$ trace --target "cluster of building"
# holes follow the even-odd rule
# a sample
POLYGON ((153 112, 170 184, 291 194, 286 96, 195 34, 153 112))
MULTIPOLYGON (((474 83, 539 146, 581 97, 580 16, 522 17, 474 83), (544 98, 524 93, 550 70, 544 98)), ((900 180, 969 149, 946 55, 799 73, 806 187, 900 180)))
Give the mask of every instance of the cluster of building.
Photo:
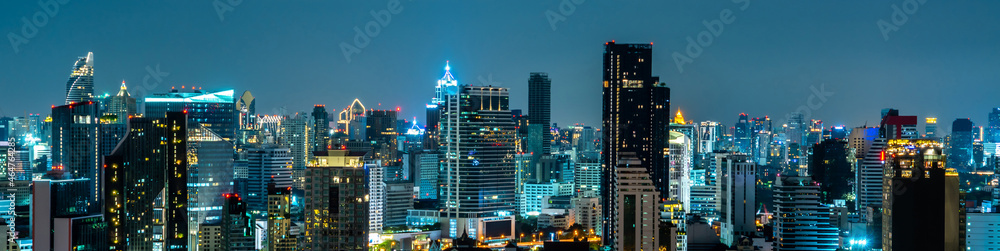
POLYGON ((824 126, 823 122, 794 112, 781 122, 741 113, 731 128, 718 121, 692 122, 670 108, 670 88, 652 73, 652 44, 625 44, 606 42, 603 57, 603 124, 598 128, 578 124, 562 128, 551 121, 551 79, 542 71, 528 74, 528 111, 510 108, 508 88, 460 84, 448 64, 427 106, 424 125, 400 117, 401 109, 369 109, 356 99, 339 112, 317 104, 312 111, 271 115, 257 114, 255 97, 248 90, 239 95, 233 90, 210 91, 184 86, 144 97, 132 97, 123 81, 116 95, 95 95, 93 53, 76 61, 66 88, 65 104, 51 107, 51 114, 0 118, 0 165, 5 169, 2 202, 11 205, 0 210, 7 228, 4 250, 365 250, 375 247, 397 250, 478 250, 484 248, 516 250, 551 244, 552 249, 595 246, 618 250, 1000 250, 1000 222, 997 165, 1000 148, 1000 107, 990 113, 988 126, 977 127, 968 119, 956 119, 948 136, 937 133, 937 118, 925 118, 925 132, 919 132, 917 116, 902 116, 896 109, 883 109, 877 127, 824 126))

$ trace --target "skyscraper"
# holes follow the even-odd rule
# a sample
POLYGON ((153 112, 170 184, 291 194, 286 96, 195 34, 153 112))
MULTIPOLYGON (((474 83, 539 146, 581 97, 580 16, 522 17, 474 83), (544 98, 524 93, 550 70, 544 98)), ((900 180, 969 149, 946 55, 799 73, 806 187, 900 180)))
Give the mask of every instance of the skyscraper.
POLYGON ((1000 143, 1000 107, 995 107, 997 108, 993 108, 988 116, 987 134, 989 134, 985 137, 985 142, 990 143, 1000 143))
POLYGON ((131 120, 129 132, 111 155, 105 157, 105 173, 103 177, 105 185, 105 218, 108 222, 108 242, 110 250, 124 250, 160 248, 164 250, 188 250, 187 173, 188 164, 187 151, 187 114, 179 112, 167 112, 164 118, 135 118, 131 120), (160 213, 161 217, 151 217, 160 213))
POLYGON ((513 236, 513 213, 515 208, 511 201, 515 200, 515 166, 513 161, 515 152, 515 131, 509 107, 509 97, 507 88, 474 86, 447 86, 444 105, 441 111, 440 129, 441 145, 440 149, 444 154, 443 171, 441 175, 441 202, 442 206, 441 219, 443 235, 455 238, 465 231, 476 240, 491 238, 496 242, 513 236))
POLYGON ((234 169, 233 144, 225 140, 220 136, 199 124, 189 124, 187 131, 187 164, 186 169, 188 186, 187 205, 188 210, 189 234, 190 246, 197 246, 199 237, 198 232, 203 224, 216 221, 226 215, 223 209, 227 199, 219 195, 233 192, 234 169))
POLYGON ((256 122, 255 98, 248 89, 242 94, 238 100, 236 100, 235 108, 238 114, 238 125, 240 130, 251 129, 257 129, 256 122))
POLYGON ((267 230, 268 250, 281 251, 292 251, 296 250, 296 237, 291 233, 292 223, 291 221, 292 215, 290 211, 291 205, 291 187, 278 187, 274 182, 269 182, 267 192, 267 230))
POLYGON ((33 250, 67 250, 69 246, 77 247, 81 250, 102 250, 107 249, 106 223, 105 225, 99 212, 89 211, 87 198, 90 181, 86 179, 76 179, 60 170, 52 170, 41 179, 33 181, 31 215, 33 250), (90 217, 98 218, 99 222, 89 222, 88 228, 73 228, 72 224, 56 224, 60 223, 69 223, 80 220, 73 220, 90 217), (57 243, 62 245, 56 247, 57 243), (54 234, 59 233, 60 237, 54 234))
POLYGON ((815 145, 809 164, 809 171, 811 178, 820 183, 820 188, 821 202, 825 204, 832 204, 834 200, 847 200, 851 191, 851 184, 853 183, 854 175, 851 171, 851 165, 848 160, 848 145, 846 140, 828 139, 820 143, 815 145))
POLYGON ((551 151, 551 145, 552 135, 549 133, 551 124, 550 118, 551 116, 551 80, 546 73, 540 72, 531 72, 528 81, 529 91, 529 100, 528 104, 529 108, 530 124, 539 126, 534 130, 540 130, 540 134, 541 138, 536 140, 540 140, 541 149, 528 149, 532 152, 541 153, 536 155, 536 160, 545 155, 548 155, 551 151))
POLYGON ((960 172, 967 172, 974 171, 973 158, 973 123, 967 118, 965 119, 956 119, 952 125, 952 132, 950 137, 949 146, 948 166, 956 169, 960 172))
POLYGON ((648 169, 642 166, 642 161, 632 154, 627 152, 622 152, 618 154, 622 159, 615 161, 618 165, 615 169, 615 183, 611 184, 616 191, 614 200, 615 212, 620 213, 611 217, 612 221, 606 223, 616 225, 616 231, 609 234, 615 236, 613 239, 605 239, 605 246, 611 246, 613 250, 659 250, 659 240, 660 234, 659 195, 652 182, 648 177, 648 169))
POLYGON ((946 169, 942 145, 938 141, 926 140, 899 139, 889 141, 885 151, 885 176, 883 185, 882 238, 882 250, 959 250, 963 243, 960 240, 965 224, 961 224, 961 215, 958 173, 951 168, 946 169))
POLYGON ((858 210, 862 211, 869 207, 877 208, 882 206, 883 192, 883 164, 884 158, 883 151, 888 141, 895 139, 913 139, 917 137, 916 129, 917 123, 917 116, 899 116, 898 110, 892 109, 884 109, 877 136, 873 138, 865 153, 861 165, 857 168, 856 181, 857 181, 856 192, 858 210))
POLYGON ((742 236, 752 237, 756 231, 755 221, 756 209, 756 202, 755 189, 757 168, 748 155, 740 153, 722 154, 716 155, 718 178, 717 182, 720 206, 719 210, 721 225, 720 238, 723 244, 731 246, 742 236))
POLYGON ((93 101, 94 95, 94 68, 93 53, 89 51, 86 57, 80 57, 75 63, 71 74, 66 86, 66 95, 65 104, 88 102, 93 101))
POLYGON ((734 129, 735 145, 736 151, 748 154, 753 154, 750 152, 751 144, 751 138, 752 134, 751 127, 752 126, 746 113, 740 113, 739 118, 736 124, 734 129))
POLYGON ((364 154, 342 150, 329 150, 316 153, 306 170, 306 177, 309 177, 304 198, 306 220, 305 231, 305 246, 315 250, 356 251, 367 250, 368 234, 368 219, 367 215, 369 211, 368 190, 365 183, 364 154))
POLYGON ((280 142, 283 148, 288 148, 292 158, 292 177, 294 181, 294 187, 301 190, 303 181, 303 173, 313 148, 311 141, 315 138, 311 136, 314 134, 313 128, 313 120, 309 118, 309 114, 303 112, 299 112, 294 115, 286 119, 281 125, 281 131, 280 142))
POLYGON ((324 105, 315 105, 312 114, 313 123, 311 124, 312 130, 312 140, 310 140, 312 151, 323 151, 327 150, 329 138, 329 114, 326 110, 324 105))
POLYGON ((248 204, 248 209, 254 216, 259 216, 266 212, 266 206, 268 193, 267 188, 269 182, 274 182, 277 187, 293 187, 292 172, 292 157, 289 148, 277 148, 273 146, 264 146, 264 148, 254 149, 248 150, 248 182, 247 186, 248 192, 244 197, 248 204))
POLYGON ((233 141, 238 124, 238 111, 235 107, 234 89, 212 92, 203 92, 199 90, 191 90, 191 92, 183 92, 174 88, 171 92, 153 94, 144 99, 145 117, 163 117, 165 113, 187 111, 191 123, 199 123, 228 141, 233 141))
POLYGON ((835 250, 838 246, 838 229, 830 223, 830 209, 820 202, 820 186, 808 177, 798 177, 790 176, 779 178, 774 187, 774 216, 775 250, 835 250))
POLYGON ((372 158, 382 161, 382 165, 389 166, 395 166, 399 164, 398 153, 396 124, 397 112, 393 110, 369 110, 365 116, 367 128, 366 129, 366 142, 372 142, 373 151, 372 158))
POLYGON ((936 138, 937 136, 937 118, 929 117, 925 119, 925 136, 928 138, 936 138))
MULTIPOLYGON (((670 120, 670 89, 656 77, 652 76, 652 44, 617 44, 613 41, 606 44, 603 56, 603 129, 604 134, 603 151, 603 184, 613 184, 617 179, 615 169, 620 166, 619 161, 623 152, 632 152, 649 175, 660 198, 667 198, 669 178, 668 158, 669 138, 668 127, 670 120)), ((604 221, 610 224, 603 224, 604 244, 616 245, 619 241, 616 236, 618 224, 612 224, 613 220, 626 214, 615 211, 621 206, 616 204, 616 190, 610 186, 602 187, 602 204, 604 221)))
POLYGON ((113 116, 116 124, 127 124, 128 119, 137 113, 136 99, 130 95, 123 80, 119 92, 115 95, 105 97, 101 104, 101 117, 113 116))
POLYGON ((88 179, 91 183, 88 193, 91 209, 95 212, 99 210, 103 191, 100 180, 103 175, 104 168, 99 168, 102 161, 99 151, 100 150, 98 104, 92 101, 82 102, 52 108, 53 123, 52 152, 53 167, 61 168, 78 178, 88 179))

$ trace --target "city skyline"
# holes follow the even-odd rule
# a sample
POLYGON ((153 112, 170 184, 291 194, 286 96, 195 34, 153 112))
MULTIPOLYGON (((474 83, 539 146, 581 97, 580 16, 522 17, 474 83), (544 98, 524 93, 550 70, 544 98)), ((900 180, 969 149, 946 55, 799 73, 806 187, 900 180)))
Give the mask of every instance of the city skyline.
MULTIPOLYGON (((401 118, 422 117, 429 86, 440 76, 442 62, 450 60, 456 78, 465 83, 494 85, 510 89, 512 108, 526 110, 529 72, 547 72, 552 80, 552 122, 564 125, 579 123, 595 126, 599 124, 599 58, 591 54, 602 42, 654 43, 654 74, 675 91, 672 110, 681 110, 692 121, 714 120, 732 126, 741 112, 781 120, 787 114, 807 105, 815 92, 832 92, 810 116, 832 125, 860 126, 878 123, 876 112, 860 112, 869 107, 892 107, 920 117, 936 117, 942 120, 939 130, 950 131, 948 123, 955 118, 970 118, 978 125, 986 125, 986 107, 994 107, 987 97, 999 87, 989 84, 1000 77, 992 71, 1000 63, 991 56, 1000 52, 992 47, 1000 38, 980 28, 982 23, 998 23, 989 10, 1000 9, 997 3, 923 3, 898 29, 883 36, 878 27, 879 20, 891 21, 894 3, 853 3, 841 4, 741 1, 706 4, 658 3, 639 9, 598 2, 572 2, 573 11, 560 10, 560 2, 507 5, 480 3, 400 1, 395 15, 381 2, 316 4, 313 9, 332 8, 352 15, 334 16, 300 12, 299 19, 284 20, 269 13, 298 8, 246 2, 218 10, 208 3, 121 3, 109 9, 107 4, 71 2, 60 6, 25 44, 12 42, 3 51, 4 86, 12 93, 29 93, 37 88, 63 88, 73 60, 94 52, 95 94, 113 93, 123 79, 132 91, 147 78, 147 94, 168 92, 170 87, 196 86, 209 90, 235 89, 253 91, 261 101, 261 114, 271 114, 284 106, 289 113, 309 110, 313 104, 339 104, 357 97, 378 110, 402 107, 401 118), (679 69, 673 53, 687 54, 687 36, 695 40, 702 31, 712 32, 720 13, 728 11, 734 17, 691 62, 679 69), (368 21, 379 21, 368 12, 389 13, 390 19, 361 51, 345 57, 340 43, 354 44, 354 26, 364 29, 368 21), (761 98, 774 94, 772 90, 788 91, 750 106, 738 106, 738 98, 697 98, 703 96, 761 98), (180 14, 179 24, 163 25, 155 20, 180 14), (317 91, 303 92, 277 86, 293 83, 317 91), (429 11, 450 12, 447 17, 416 16, 429 11), (607 16, 627 10, 635 15, 611 19, 607 16), (117 36, 106 32, 115 30, 136 36, 117 36), (960 17, 946 14, 964 10, 970 14, 960 17), (243 42, 243 38, 257 36, 263 41, 243 42), (945 102, 918 102, 944 96, 945 102), (475 16, 478 22, 457 22, 475 16), (415 27, 434 25, 430 32, 415 27), (258 31, 261 22, 273 22, 258 31), (531 43, 536 37, 547 43, 531 43), (380 91, 385 86, 399 91, 380 91)), ((64 93, 50 92, 6 97, 0 101, 0 115, 9 116, 43 112, 51 105, 61 105, 64 93)), ((6 9, 0 30, 23 37, 21 18, 47 12, 36 3, 13 3, 6 9)))

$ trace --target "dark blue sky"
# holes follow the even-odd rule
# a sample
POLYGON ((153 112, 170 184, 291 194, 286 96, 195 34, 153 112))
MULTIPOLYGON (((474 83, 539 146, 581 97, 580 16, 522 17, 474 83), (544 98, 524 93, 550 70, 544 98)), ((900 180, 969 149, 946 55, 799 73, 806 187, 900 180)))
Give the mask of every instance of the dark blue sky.
POLYGON ((0 8, 0 29, 8 40, 0 48, 0 114, 48 113, 50 105, 62 103, 66 79, 76 58, 92 50, 95 54, 96 90, 113 93, 123 78, 131 86, 140 85, 150 66, 168 74, 160 82, 150 77, 150 92, 165 92, 172 86, 200 86, 206 89, 234 88, 255 93, 259 113, 269 113, 282 106, 291 111, 309 111, 315 103, 341 110, 357 97, 370 108, 403 108, 402 117, 423 117, 423 105, 431 99, 435 82, 442 74, 445 60, 450 60, 454 75, 463 83, 491 82, 511 89, 513 108, 527 109, 527 81, 530 71, 548 72, 553 81, 552 121, 564 125, 580 122, 597 126, 601 119, 601 56, 604 41, 654 43, 654 73, 672 88, 672 109, 681 108, 688 120, 717 120, 732 126, 740 112, 781 118, 809 102, 812 87, 834 93, 823 101, 813 100, 812 116, 830 124, 874 124, 882 107, 895 107, 907 115, 938 116, 944 130, 955 117, 969 117, 982 126, 991 107, 1000 106, 996 98, 1000 90, 1000 1, 925 1, 902 22, 897 15, 897 29, 884 37, 877 24, 881 19, 892 25, 893 4, 904 10, 905 0, 887 1, 615 1, 585 0, 562 9, 565 18, 551 25, 545 12, 560 13, 560 1, 400 1, 401 10, 347 62, 339 44, 354 44, 355 28, 375 20, 369 12, 386 10, 388 1, 242 1, 220 17, 212 1, 68 1, 15 51, 9 40, 11 34, 22 36, 23 18, 50 16, 34 1, 5 1, 0 8), (702 24, 728 11, 733 19, 680 72, 671 54, 686 54, 687 38, 711 31, 702 24))

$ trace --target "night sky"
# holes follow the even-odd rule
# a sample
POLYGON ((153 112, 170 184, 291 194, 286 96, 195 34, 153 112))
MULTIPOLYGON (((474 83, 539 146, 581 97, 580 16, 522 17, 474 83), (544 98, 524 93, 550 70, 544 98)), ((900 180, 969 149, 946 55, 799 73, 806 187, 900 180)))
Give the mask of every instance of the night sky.
POLYGON ((927 0, 915 9, 904 0, 876 1, 612 1, 584 0, 548 1, 400 1, 383 27, 370 12, 390 13, 387 0, 353 1, 237 1, 220 0, 217 8, 212 1, 69 1, 51 16, 34 1, 4 1, 0 10, 0 29, 8 39, 0 47, 0 115, 22 116, 26 113, 49 113, 49 107, 63 104, 65 84, 75 59, 91 51, 95 54, 96 93, 115 93, 122 79, 134 90, 148 73, 147 67, 170 75, 149 79, 149 92, 166 92, 173 86, 198 86, 208 90, 226 89, 249 90, 257 97, 257 113, 274 114, 283 106, 290 112, 309 111, 315 103, 340 111, 358 97, 369 108, 402 109, 401 118, 424 117, 423 105, 431 99, 436 80, 442 76, 446 59, 460 83, 497 85, 510 88, 513 108, 527 110, 527 80, 530 72, 547 72, 552 79, 552 121, 562 126, 577 123, 599 126, 601 118, 601 58, 604 43, 613 40, 620 43, 654 43, 654 73, 672 88, 672 110, 681 109, 689 121, 717 120, 731 126, 743 111, 755 117, 769 114, 778 121, 801 106, 805 108, 828 125, 876 125, 880 109, 891 106, 908 115, 923 117, 938 116, 941 130, 950 128, 953 118, 966 117, 983 126, 991 107, 1000 106, 1000 14, 999 1, 951 1, 927 0), (363 31, 369 22, 379 25, 378 33, 347 60, 340 43, 355 46, 355 26, 363 31), (711 35, 714 30, 718 35, 693 58, 686 52, 689 36, 696 42, 700 33, 711 35), (22 33, 23 20, 36 17, 42 22, 36 33, 22 33), (816 101, 808 108, 812 88, 833 93, 816 101), (675 52, 692 58, 680 71, 672 56, 675 52), (879 30, 879 19, 898 29, 885 35, 879 30), (10 36, 24 36, 28 43, 12 48, 10 36), (706 28, 703 22, 724 24, 721 30, 706 28), (721 15, 729 17, 729 23, 715 22, 721 15), (893 24, 894 5, 900 10, 893 24))

